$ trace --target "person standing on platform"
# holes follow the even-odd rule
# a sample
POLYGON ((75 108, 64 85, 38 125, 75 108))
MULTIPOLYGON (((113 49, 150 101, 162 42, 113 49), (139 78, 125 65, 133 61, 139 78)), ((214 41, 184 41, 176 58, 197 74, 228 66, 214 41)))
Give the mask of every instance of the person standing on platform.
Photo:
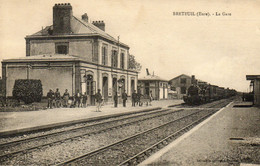
POLYGON ((77 106, 80 107, 80 104, 81 94, 78 89, 77 92, 75 95, 75 105, 74 103, 75 107, 77 106))
POLYGON ((69 96, 68 89, 66 89, 63 95, 64 105, 64 107, 68 107, 69 96))
POLYGON ((87 96, 86 91, 82 96, 82 103, 84 108, 86 108, 87 104, 86 106, 87 100, 87 96))
POLYGON ((118 96, 117 92, 115 92, 114 97, 114 107, 117 107, 118 101, 118 96))
POLYGON ((122 94, 123 106, 124 107, 126 107, 127 94, 125 90, 124 91, 122 94))
POLYGON ((61 107, 61 96, 58 88, 57 87, 55 94, 55 103, 57 108, 61 107))
POLYGON ((136 96, 137 96, 136 103, 137 107, 138 105, 141 106, 141 93, 139 89, 136 96))
POLYGON ((48 103, 47 108, 51 108, 52 109, 53 104, 54 94, 52 90, 51 91, 51 88, 47 94, 48 103))
POLYGON ((136 90, 134 90, 134 92, 132 94, 132 106, 135 107, 135 105, 137 97, 136 90))
POLYGON ((151 104, 153 99, 152 92, 153 91, 150 91, 149 96, 149 103, 150 107, 152 104, 151 104))
POLYGON ((98 91, 95 95, 96 102, 97 108, 96 112, 102 112, 100 111, 102 100, 102 96, 100 92, 102 90, 98 89, 98 91))

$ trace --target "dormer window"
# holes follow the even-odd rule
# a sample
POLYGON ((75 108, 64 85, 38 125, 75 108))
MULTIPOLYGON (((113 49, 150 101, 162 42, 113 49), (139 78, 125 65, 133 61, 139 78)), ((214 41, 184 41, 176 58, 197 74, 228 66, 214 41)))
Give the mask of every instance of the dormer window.
POLYGON ((69 48, 68 50, 69 46, 68 48, 68 43, 55 43, 55 53, 58 54, 68 54, 69 52, 69 48))

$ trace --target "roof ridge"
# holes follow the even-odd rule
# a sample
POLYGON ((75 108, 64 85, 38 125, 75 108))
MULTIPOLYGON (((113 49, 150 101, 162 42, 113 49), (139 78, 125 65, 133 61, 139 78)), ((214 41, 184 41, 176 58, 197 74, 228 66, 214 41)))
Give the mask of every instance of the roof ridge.
POLYGON ((177 78, 181 76, 186 76, 191 78, 191 76, 185 74, 181 74, 171 79, 170 80, 170 81, 177 78))
POLYGON ((81 20, 75 16, 72 16, 81 23, 88 28, 90 28, 96 32, 98 33, 99 32, 104 33, 115 40, 117 40, 115 38, 104 31, 99 29, 99 28, 94 25, 90 23, 85 22, 81 20))
POLYGON ((73 16, 74 18, 86 27, 89 28, 95 32, 97 32, 97 30, 86 24, 78 18, 75 16, 73 16))

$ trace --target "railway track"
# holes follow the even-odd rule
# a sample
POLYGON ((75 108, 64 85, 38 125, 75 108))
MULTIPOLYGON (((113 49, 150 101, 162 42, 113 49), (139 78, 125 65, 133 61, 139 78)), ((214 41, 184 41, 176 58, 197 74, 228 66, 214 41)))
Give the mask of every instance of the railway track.
POLYGON ((133 124, 138 122, 143 121, 150 119, 157 118, 163 116, 168 116, 171 114, 175 114, 178 112, 182 111, 182 109, 176 110, 165 109, 163 110, 158 110, 140 115, 140 114, 128 117, 118 119, 105 122, 103 122, 91 125, 72 129, 55 133, 47 134, 26 139, 11 142, 5 143, 0 145, 1 150, 0 161, 13 156, 20 153, 25 153, 32 150, 37 149, 35 150, 42 148, 46 146, 53 146, 51 145, 62 143, 62 142, 74 140, 80 137, 93 135, 98 133, 107 131, 124 126, 133 124), (42 141, 42 144, 38 143, 42 141), (11 150, 13 149, 18 149, 16 150, 11 150), (50 139, 49 141, 47 140, 50 139))
POLYGON ((230 103, 230 100, 226 99, 221 99, 223 100, 216 101, 209 103, 207 103, 200 105, 191 106, 186 104, 181 104, 167 106, 170 108, 221 108, 225 106, 229 103, 230 103))
POLYGON ((203 109, 177 119, 171 121, 161 125, 147 130, 116 142, 100 148, 85 154, 57 164, 58 166, 65 165, 135 165, 141 162, 145 157, 150 155, 154 150, 166 145, 180 135, 188 130, 192 127, 200 122, 217 111, 217 109, 214 110, 210 109, 203 109))
MULTIPOLYGON (((5 147, 8 149, 6 153, 0 154, 0 163, 6 163, 11 165, 8 160, 12 160, 13 157, 22 154, 15 158, 15 160, 19 160, 20 157, 24 159, 32 154, 28 152, 39 153, 44 149, 65 143, 65 145, 83 139, 95 138, 97 133, 102 135, 106 137, 105 135, 111 135, 110 132, 117 131, 124 131, 126 127, 123 126, 138 126, 140 122, 140 124, 146 124, 142 122, 149 121, 151 122, 158 121, 159 117, 170 117, 178 113, 186 116, 182 116, 178 119, 172 120, 174 121, 165 123, 170 125, 170 124, 174 123, 173 128, 178 126, 178 130, 172 131, 166 135, 167 131, 163 131, 161 128, 161 134, 154 134, 157 135, 165 135, 157 141, 157 137, 155 138, 156 142, 149 143, 149 145, 156 149, 157 149, 161 146, 167 145, 170 140, 174 140, 177 136, 189 129, 189 127, 184 126, 191 123, 190 127, 194 126, 197 122, 195 124, 196 117, 200 118, 203 113, 203 117, 205 118, 209 116, 217 111, 219 106, 215 108, 220 103, 216 103, 210 106, 213 108, 181 108, 177 110, 163 109, 165 110, 157 110, 150 112, 146 112, 142 114, 137 114, 126 117, 123 117, 119 119, 114 119, 110 121, 102 122, 87 126, 83 127, 79 127, 79 129, 72 129, 66 132, 66 131, 51 134, 51 135, 48 134, 39 138, 29 138, 28 140, 16 141, 14 143, 10 142, 5 145, 0 143, 0 152, 2 153, 5 147), (188 118, 190 116, 195 117, 195 121, 189 122, 184 118, 188 118), (43 143, 35 146, 31 143, 32 141, 37 142, 43 141, 43 143), (28 142, 28 147, 23 148, 19 148, 19 144, 27 144, 28 142), (53 140, 44 142, 45 139, 49 140, 51 136, 56 138, 53 140), (83 133, 76 133, 82 130, 86 130, 88 128, 90 129, 83 133), (177 124, 182 122, 183 122, 182 127, 177 124), (13 148, 17 150, 12 151, 10 147, 15 147, 13 148), (62 134, 68 135, 68 137, 61 136, 62 134), (169 136, 173 133, 175 133, 174 136, 169 136), (100 134, 102 133, 109 133, 109 134, 100 134), (55 139, 60 137, 63 139, 55 139), (21 157, 25 155, 27 157, 21 157)), ((127 150, 121 148, 119 145, 120 143, 123 148, 125 145, 124 140, 133 140, 132 136, 133 137, 139 138, 139 141, 146 140, 145 144, 148 142, 149 138, 142 138, 142 133, 149 133, 149 131, 165 125, 164 124, 157 127, 151 126, 154 128, 149 127, 145 129, 146 131, 139 133, 138 132, 128 135, 120 137, 118 138, 125 138, 121 141, 117 141, 122 139, 114 139, 118 142, 112 141, 108 141, 109 146, 103 143, 99 146, 94 146, 88 150, 84 153, 85 150, 76 154, 67 156, 62 159, 58 159, 58 161, 51 162, 51 164, 68 165, 66 164, 87 165, 101 165, 109 163, 111 165, 110 161, 116 160, 115 158, 111 160, 109 159, 102 163, 99 163, 90 156, 98 154, 99 157, 98 161, 103 158, 105 158, 111 154, 115 154, 112 152, 107 154, 99 155, 102 154, 102 151, 110 151, 108 147, 111 147, 112 149, 116 149, 116 151, 124 154, 127 150), (82 160, 78 160, 78 157, 74 156, 86 156, 82 158, 91 158, 93 159, 82 160), (67 161, 63 162, 66 158, 70 158, 75 159, 75 162, 67 161)), ((146 147, 140 149, 143 145, 135 147, 139 151, 122 157, 124 160, 111 164, 114 165, 119 164, 126 165, 130 163, 130 165, 136 165, 131 163, 139 162, 141 156, 150 156, 148 155, 154 151, 151 151, 152 148, 146 147), (129 158, 133 158, 130 161, 129 158)), ((22 161, 21 165, 26 165, 27 163, 25 160, 24 164, 22 161)), ((130 141, 129 145, 134 145, 137 143, 132 143, 130 141)), ((201 117, 199 121, 197 118, 198 123, 203 120, 201 117)), ((28 164, 35 164, 33 161, 28 164)), ((154 135, 150 133, 151 137, 154 135)), ((39 164, 46 163, 47 162, 43 162, 39 164)), ((141 157, 142 159, 145 157, 141 157)))

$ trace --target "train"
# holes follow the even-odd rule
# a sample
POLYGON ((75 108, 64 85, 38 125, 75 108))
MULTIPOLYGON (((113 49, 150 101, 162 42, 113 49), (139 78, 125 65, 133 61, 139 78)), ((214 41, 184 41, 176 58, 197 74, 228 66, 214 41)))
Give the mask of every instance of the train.
POLYGON ((183 98, 184 102, 189 105, 198 105, 211 102, 213 101, 231 97, 236 95, 237 94, 236 90, 231 89, 227 88, 219 87, 215 85, 211 85, 206 83, 200 83, 196 84, 193 84, 189 87, 187 91, 187 95, 184 95, 183 98))

